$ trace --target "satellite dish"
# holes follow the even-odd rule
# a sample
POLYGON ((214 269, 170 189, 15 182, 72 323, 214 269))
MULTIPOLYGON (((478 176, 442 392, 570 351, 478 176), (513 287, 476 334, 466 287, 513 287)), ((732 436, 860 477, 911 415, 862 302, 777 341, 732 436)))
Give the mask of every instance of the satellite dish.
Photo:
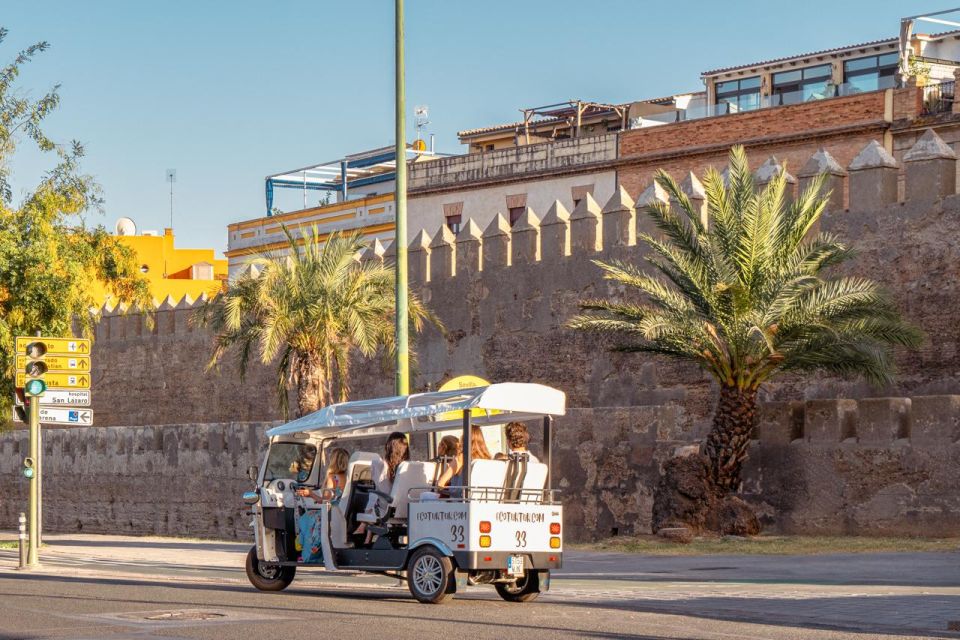
POLYGON ((130 217, 122 217, 115 223, 115 234, 118 236, 135 236, 137 231, 135 223, 130 217))

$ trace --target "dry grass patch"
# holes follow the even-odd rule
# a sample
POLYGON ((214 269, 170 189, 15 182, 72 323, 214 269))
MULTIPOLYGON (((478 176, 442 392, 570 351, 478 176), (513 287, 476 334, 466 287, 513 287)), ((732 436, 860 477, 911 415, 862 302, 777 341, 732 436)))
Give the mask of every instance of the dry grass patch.
POLYGON ((611 551, 666 556, 731 555, 808 555, 842 553, 925 552, 941 552, 960 551, 960 537, 938 538, 829 536, 760 536, 749 538, 734 537, 710 538, 697 538, 691 543, 685 544, 668 541, 656 536, 638 536, 634 537, 614 537, 595 543, 567 544, 568 548, 593 551, 611 551))

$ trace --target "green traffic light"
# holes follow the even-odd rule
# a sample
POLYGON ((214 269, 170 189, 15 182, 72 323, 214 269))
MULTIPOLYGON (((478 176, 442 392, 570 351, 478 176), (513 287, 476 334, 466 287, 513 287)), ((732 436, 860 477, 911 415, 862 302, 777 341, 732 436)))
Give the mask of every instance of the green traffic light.
POLYGON ((31 467, 24 467, 22 471, 24 477, 28 479, 32 479, 34 476, 34 469, 31 467))
POLYGON ((27 381, 24 388, 25 394, 32 396, 38 396, 45 392, 46 388, 46 383, 40 379, 33 379, 27 381))

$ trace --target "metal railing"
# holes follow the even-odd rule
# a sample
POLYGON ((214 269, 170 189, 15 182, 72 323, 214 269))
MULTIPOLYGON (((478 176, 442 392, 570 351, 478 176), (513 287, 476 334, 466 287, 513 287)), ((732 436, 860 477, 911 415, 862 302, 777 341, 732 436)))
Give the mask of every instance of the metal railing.
MULTIPOLYGON (((735 105, 723 102, 711 105, 700 105, 684 109, 675 109, 655 114, 645 115, 635 120, 632 128, 638 128, 668 124, 711 117, 745 113, 762 109, 813 102, 835 98, 855 95, 873 90, 851 83, 837 85, 826 83, 817 90, 810 89, 788 92, 779 92, 766 96, 759 96, 756 105, 750 108, 739 108, 735 105)), ((953 88, 950 82, 950 97, 952 105, 953 88)))
POLYGON ((953 107, 955 88, 955 81, 946 81, 937 84, 929 85, 923 87, 923 98, 921 111, 922 115, 932 115, 951 112, 953 107))

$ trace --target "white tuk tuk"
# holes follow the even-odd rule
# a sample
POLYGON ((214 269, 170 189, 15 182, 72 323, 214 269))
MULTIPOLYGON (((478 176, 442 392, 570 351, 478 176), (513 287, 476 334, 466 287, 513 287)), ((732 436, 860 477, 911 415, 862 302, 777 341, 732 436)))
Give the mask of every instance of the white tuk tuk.
POLYGON ((267 431, 270 447, 260 468, 250 467, 257 489, 242 496, 254 520, 255 544, 247 556, 246 570, 251 583, 260 590, 279 591, 291 584, 297 570, 312 566, 331 571, 363 571, 405 579, 413 596, 422 603, 440 603, 468 585, 491 584, 505 601, 527 602, 549 588, 550 570, 562 567, 562 509, 550 477, 552 419, 565 413, 565 393, 540 384, 502 383, 476 388, 433 392, 336 404, 267 431), (390 493, 378 493, 370 474, 388 433, 430 434, 432 457, 437 432, 453 430, 461 437, 463 460, 459 489, 437 487, 444 460, 402 462, 397 468, 390 493), (518 422, 530 425, 535 421, 543 426, 542 462, 525 453, 512 453, 502 460, 470 460, 472 425, 487 426, 518 422), (354 450, 348 462, 340 498, 319 494, 331 445, 371 438, 365 451, 354 450), (365 511, 372 493, 382 507, 365 511), (300 487, 315 490, 309 498, 296 495, 300 487), (362 521, 370 535, 355 533, 362 521))

